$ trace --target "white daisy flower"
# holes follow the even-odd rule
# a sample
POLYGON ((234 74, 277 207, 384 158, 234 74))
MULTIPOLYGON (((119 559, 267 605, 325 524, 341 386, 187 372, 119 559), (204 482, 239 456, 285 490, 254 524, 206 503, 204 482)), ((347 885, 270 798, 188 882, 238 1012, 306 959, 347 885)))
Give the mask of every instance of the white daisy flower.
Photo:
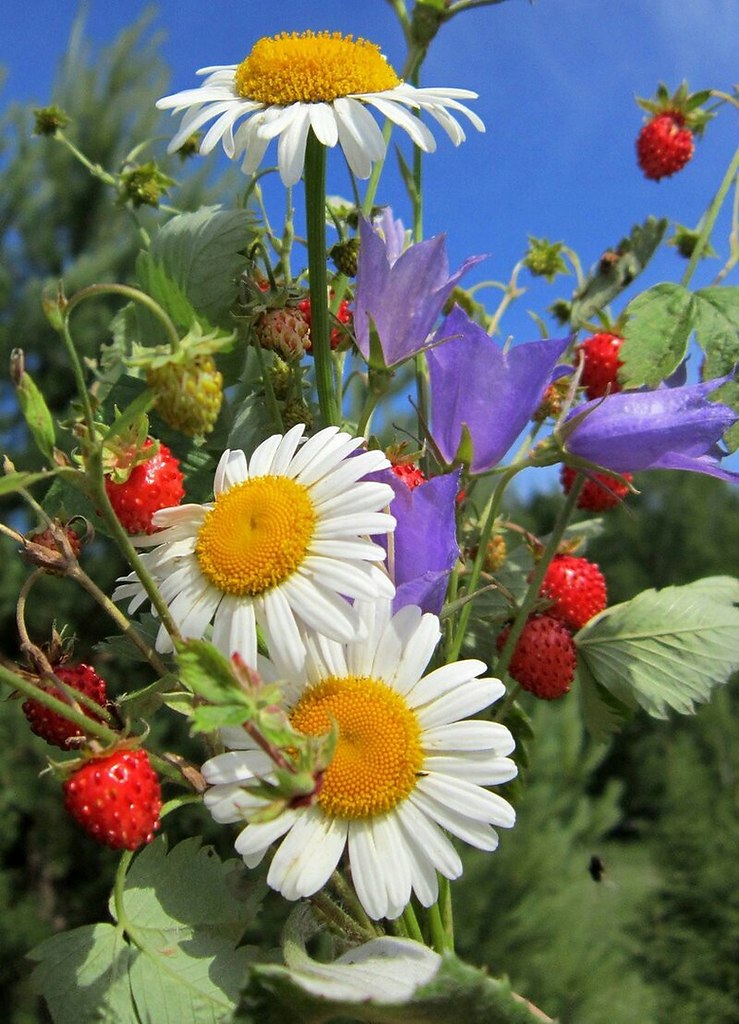
POLYGON ((511 827, 516 819, 510 803, 483 787, 504 783, 516 775, 516 766, 508 756, 515 746, 510 731, 500 723, 463 720, 499 699, 506 691, 499 679, 479 678, 486 669, 483 661, 465 660, 423 674, 441 635, 438 617, 407 605, 391 618, 390 601, 355 603, 366 627, 366 638, 342 645, 319 636, 308 637, 305 673, 293 674, 285 666, 265 661, 259 668, 267 679, 282 679, 292 726, 309 735, 323 735, 335 720, 338 727, 338 743, 314 805, 287 809, 271 821, 249 821, 265 805, 261 798, 243 788, 258 777, 271 778, 272 761, 241 729, 223 729, 222 735, 228 751, 209 760, 201 771, 212 788, 205 792, 205 802, 217 822, 248 822, 234 844, 248 866, 257 866, 273 843, 281 839, 268 871, 267 883, 289 900, 310 896, 325 885, 346 850, 353 884, 366 912, 374 919, 399 917, 413 892, 425 907, 438 900, 437 872, 450 880, 461 875, 462 863, 446 832, 482 850, 495 850, 499 841, 494 826, 511 827))
MULTIPOLYGON (((242 450, 224 451, 215 474, 213 503, 182 505, 157 511, 152 519, 159 532, 134 539, 137 546, 155 548, 142 556, 184 638, 201 638, 212 621, 212 642, 228 656, 237 651, 249 666, 257 664, 257 624, 263 629, 272 654, 298 671, 306 655, 298 623, 341 642, 350 641, 362 629, 358 613, 347 599, 391 597, 395 589, 380 563, 386 553, 366 535, 386 534, 394 529, 395 519, 382 510, 394 497, 390 486, 361 478, 389 464, 381 451, 354 453, 363 441, 329 426, 300 444, 305 427, 301 423, 282 435, 274 435, 258 446, 248 461, 242 450)), ((121 579, 112 599, 130 599, 129 612, 134 612, 147 597, 135 573, 121 579)), ((162 626, 155 645, 160 652, 172 651, 172 640, 162 626)))
POLYGON ((437 145, 431 131, 412 111, 424 111, 441 126, 456 146, 466 139, 464 130, 451 111, 464 114, 479 132, 486 130, 480 118, 459 100, 476 98, 478 94, 461 88, 417 88, 402 81, 373 43, 337 33, 307 31, 261 38, 241 64, 211 66, 197 72, 207 76, 201 85, 158 100, 157 108, 187 112, 168 148, 172 153, 208 122, 212 121, 200 144, 200 153, 208 153, 220 142, 229 158, 243 157, 243 172, 252 174, 259 165, 270 141, 279 137, 278 164, 283 184, 294 186, 302 175, 307 136, 310 129, 325 147, 340 145, 351 169, 358 178, 369 178, 373 162, 383 159, 386 147, 381 130, 366 107, 370 106, 406 132, 420 149, 432 153, 437 145))

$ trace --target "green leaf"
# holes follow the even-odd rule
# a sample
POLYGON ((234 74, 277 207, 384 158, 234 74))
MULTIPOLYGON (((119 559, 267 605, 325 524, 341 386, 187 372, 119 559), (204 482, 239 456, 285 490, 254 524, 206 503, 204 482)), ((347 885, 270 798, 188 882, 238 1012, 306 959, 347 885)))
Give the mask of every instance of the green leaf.
POLYGON ((695 300, 691 293, 679 285, 667 282, 652 287, 635 298, 626 308, 628 318, 624 332, 625 340, 619 354, 624 365, 619 371, 619 380, 626 389, 644 386, 655 387, 673 372, 685 357, 689 338, 695 322, 695 300))
POLYGON ((588 731, 596 742, 605 742, 612 736, 620 731, 632 716, 633 709, 617 698, 596 681, 589 669, 586 661, 581 658, 578 663, 575 686, 580 698, 583 720, 588 731))
POLYGON ((486 1024, 540 1024, 542 1019, 522 1000, 514 995, 507 980, 490 978, 485 972, 464 963, 451 954, 440 957, 421 944, 387 937, 351 951, 358 963, 325 964, 312 960, 305 950, 305 942, 311 933, 304 923, 306 914, 298 912, 291 917, 283 950, 287 966, 254 963, 250 970, 250 984, 245 998, 236 1013, 232 1024, 276 1024, 287 1020, 303 1024, 323 1024, 339 1018, 376 1024, 447 1024, 458 1021, 478 1022, 486 1024), (382 993, 397 992, 399 988, 409 990, 409 998, 399 1000, 382 993), (384 977, 392 963, 395 985, 389 985, 384 977), (404 977, 403 964, 407 964, 407 984, 404 977), (297 915, 298 927, 292 924, 297 915))
POLYGON ((602 259, 594 271, 589 274, 573 298, 570 321, 575 328, 590 320, 632 282, 645 267, 659 245, 668 227, 668 220, 650 217, 641 225, 634 225, 630 235, 621 240, 612 252, 613 259, 602 259))
POLYGON ((150 252, 141 251, 136 262, 136 272, 140 287, 156 301, 179 327, 188 330, 198 318, 195 309, 180 285, 170 277, 164 267, 154 259, 150 252))
POLYGON ((731 373, 739 360, 739 287, 708 287, 695 293, 696 307, 695 329, 697 341, 707 355, 702 371, 703 379, 708 380, 731 373))
POLYGON ((682 586, 645 591, 630 601, 607 609, 578 632, 574 639, 580 658, 595 681, 628 707, 635 702, 654 717, 665 718, 669 707, 682 714, 693 713, 696 704, 707 702, 714 686, 725 683, 739 666, 739 609, 734 605, 739 599, 739 581, 725 576, 682 586))
MULTIPOLYGON (((55 441, 56 439, 54 422, 43 395, 29 373, 23 369, 15 385, 20 408, 32 437, 37 447, 49 462, 53 462, 55 441)), ((11 374, 13 365, 13 354, 11 354, 11 374)))
POLYGON ((216 206, 202 208, 196 212, 180 214, 166 223, 154 237, 151 247, 151 257, 161 268, 166 276, 179 287, 198 314, 214 325, 225 324, 230 330, 229 310, 237 296, 239 275, 247 263, 243 253, 254 239, 251 215, 245 210, 225 210, 216 206))
POLYGON ((124 937, 123 930, 101 922, 79 928, 53 936, 31 951, 29 957, 39 963, 32 974, 32 982, 37 992, 45 998, 54 1024, 140 1024, 129 988, 128 971, 131 960, 131 950, 124 937))
POLYGON ((12 472, 0 477, 0 496, 17 492, 28 488, 39 482, 52 480, 57 475, 55 471, 41 471, 37 472, 12 472))
POLYGON ((252 702, 240 687, 233 673, 230 661, 212 644, 206 641, 191 639, 177 644, 177 660, 182 682, 193 692, 213 704, 220 705, 232 705, 239 704, 250 706, 252 702))

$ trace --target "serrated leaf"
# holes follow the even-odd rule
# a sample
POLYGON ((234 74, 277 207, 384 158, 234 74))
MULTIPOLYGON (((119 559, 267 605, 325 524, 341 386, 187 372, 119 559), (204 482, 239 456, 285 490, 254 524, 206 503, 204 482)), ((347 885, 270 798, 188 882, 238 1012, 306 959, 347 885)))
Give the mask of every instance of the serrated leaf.
POLYGON ((695 293, 696 307, 695 329, 697 341, 705 353, 706 357, 702 372, 703 378, 709 380, 732 372, 739 361, 739 287, 709 287, 695 293))
POLYGON ((194 308, 181 286, 169 276, 164 267, 154 259, 150 252, 142 251, 136 259, 136 274, 140 285, 167 313, 174 323, 185 330, 189 330, 198 317, 194 308))
POLYGON ((206 641, 191 639, 177 644, 176 653, 181 680, 189 689, 211 703, 218 705, 231 705, 240 704, 250 706, 251 702, 234 677, 229 660, 212 644, 206 641))
POLYGON ((696 303, 693 295, 680 285, 667 282, 657 285, 640 294, 626 308, 628 318, 624 332, 625 341, 618 355, 624 365, 619 370, 619 381, 625 388, 636 388, 645 385, 654 388, 677 368, 687 353, 688 341, 694 327, 696 303))
POLYGON ((247 947, 236 947, 245 929, 252 925, 263 893, 260 885, 245 883, 241 862, 221 862, 212 847, 201 847, 199 838, 187 839, 167 853, 166 839, 162 838, 147 846, 136 858, 126 878, 123 899, 125 927, 137 949, 132 954, 129 976, 135 1004, 142 1024, 224 1024, 229 1020, 246 976, 246 966, 253 952, 247 947))
POLYGON ((233 421, 225 446, 232 449, 239 448, 248 451, 253 451, 255 447, 275 431, 275 425, 270 417, 264 396, 253 392, 244 397, 235 410, 233 421))
POLYGON ((174 217, 163 226, 153 239, 150 250, 152 259, 158 263, 166 274, 183 292, 198 314, 214 325, 226 322, 229 329, 228 313, 237 295, 239 274, 246 264, 244 253, 253 240, 252 217, 246 210, 226 210, 216 206, 210 206, 191 213, 185 213, 174 217))
POLYGON ((573 327, 577 327, 588 321, 634 281, 650 260, 663 238, 668 226, 668 221, 650 216, 644 223, 633 227, 630 235, 621 240, 613 250, 617 257, 615 261, 601 262, 596 269, 587 276, 583 284, 573 297, 571 320, 573 327))
POLYGON ((216 706, 212 705, 199 705, 194 707, 191 718, 191 728, 193 733, 200 732, 210 733, 225 727, 238 727, 244 724, 248 717, 248 710, 244 704, 221 705, 216 706))
POLYGON ((696 704, 708 701, 713 686, 725 683, 739 666, 739 610, 733 602, 739 601, 739 581, 720 576, 712 586, 703 581, 683 586, 645 591, 630 601, 607 609, 578 632, 574 639, 580 657, 596 682, 625 704, 637 703, 653 717, 665 718, 669 707, 682 714, 693 713, 696 704))
POLYGON ((579 695, 585 727, 596 742, 605 742, 612 736, 620 731, 632 716, 633 710, 598 683, 591 673, 584 659, 579 659, 576 676, 575 687, 579 695))
POLYGON ((122 930, 104 923, 79 928, 53 936, 31 951, 29 957, 39 963, 32 974, 32 982, 37 992, 45 998, 54 1024, 141 1024, 130 993, 128 977, 131 953, 122 930))

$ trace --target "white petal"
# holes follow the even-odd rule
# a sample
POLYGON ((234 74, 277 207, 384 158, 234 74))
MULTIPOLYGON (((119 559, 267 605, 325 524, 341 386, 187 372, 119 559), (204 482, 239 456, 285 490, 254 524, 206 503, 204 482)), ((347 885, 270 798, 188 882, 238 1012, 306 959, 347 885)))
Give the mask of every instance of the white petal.
POLYGON ((231 98, 223 101, 207 104, 197 111, 197 115, 184 121, 167 146, 167 152, 174 153, 193 133, 197 131, 208 121, 219 116, 227 111, 233 110, 234 102, 231 98))
POLYGON ((325 558, 320 556, 308 556, 303 561, 299 575, 315 576, 323 588, 330 588, 347 597, 364 597, 372 599, 378 596, 393 597, 395 590, 388 577, 374 566, 348 564, 338 560, 325 558))
POLYGON ((257 663, 257 640, 254 604, 250 599, 226 594, 219 606, 214 619, 212 642, 223 654, 230 658, 234 653, 238 653, 246 665, 253 668, 257 663))
POLYGON ((335 868, 344 846, 340 831, 326 831, 324 814, 317 808, 311 808, 298 816, 292 828, 280 845, 271 863, 267 878, 268 885, 280 892, 287 899, 292 900, 309 895, 314 891, 301 891, 300 880, 303 873, 308 884, 321 875, 325 874, 322 884, 335 868), (319 871, 311 868, 311 863, 314 859, 316 850, 323 850, 327 858, 319 871))
POLYGON ((334 109, 338 120, 340 133, 344 131, 354 142, 358 150, 365 154, 370 162, 375 162, 384 158, 386 150, 386 143, 382 132, 373 116, 361 102, 351 97, 341 97, 334 101, 334 109))
POLYGON ((499 723, 486 721, 468 720, 436 727, 426 730, 422 738, 424 750, 439 752, 474 751, 493 751, 499 756, 507 756, 515 747, 515 742, 508 728, 499 723))
POLYGON ((436 142, 430 130, 413 114, 406 110, 395 101, 381 98, 379 94, 366 96, 366 101, 377 109, 386 117, 405 131, 419 148, 428 153, 434 152, 436 148, 436 142))
POLYGON ((303 424, 298 424, 289 430, 282 438, 279 449, 275 455, 273 462, 272 471, 275 475, 285 475, 297 450, 303 435, 305 429, 303 424))
POLYGON ((234 845, 236 850, 242 857, 247 866, 252 868, 259 864, 268 848, 294 825, 298 817, 298 811, 285 811, 275 819, 267 822, 250 824, 238 836, 234 845))
POLYGON ((449 879, 454 879, 460 876, 463 870, 461 858, 449 839, 436 823, 415 806, 410 800, 406 800, 396 808, 399 819, 409 841, 413 840, 418 848, 418 856, 423 855, 441 875, 449 879))
POLYGON ((398 917, 410 900, 411 892, 411 860, 408 855, 403 833, 394 814, 388 813, 372 820, 371 825, 380 868, 384 881, 387 894, 387 908, 384 916, 393 919, 398 917))
POLYGON ((517 776, 517 766, 511 759, 497 756, 486 752, 465 752, 464 755, 436 755, 426 756, 424 760, 424 771, 435 774, 441 774, 482 786, 502 785, 517 776))
POLYGON ((257 801, 238 784, 220 785, 207 790, 203 798, 206 807, 215 821, 222 824, 232 823, 245 820, 262 802, 257 801))
POLYGON ((314 629, 337 641, 348 642, 357 636, 359 629, 358 618, 350 604, 335 593, 322 587, 315 581, 309 579, 297 572, 279 588, 290 605, 305 624, 314 629))
POLYGON ((375 920, 385 917, 388 910, 387 894, 372 833, 371 824, 368 820, 355 820, 350 822, 348 833, 348 848, 353 884, 362 905, 369 916, 375 920))
POLYGON ((217 466, 214 478, 214 494, 217 496, 223 492, 228 490, 236 484, 245 481, 248 477, 247 461, 244 452, 238 449, 232 450, 226 449, 222 455, 217 466))
POLYGON ((418 721, 424 729, 453 722, 470 716, 489 706, 496 697, 498 680, 480 679, 473 679, 417 710, 418 721))
POLYGON ((219 754, 205 762, 201 769, 204 778, 209 785, 240 783, 264 776, 274 769, 274 763, 265 752, 259 749, 235 750, 219 754))
POLYGON ((495 850, 499 843, 498 833, 488 824, 469 817, 423 793, 419 784, 409 797, 409 801, 425 816, 430 818, 443 828, 471 846, 489 852, 495 850))
POLYGON ((295 672, 299 672, 304 664, 305 653, 304 645, 299 632, 293 611, 285 596, 284 587, 277 587, 262 596, 257 607, 257 621, 261 622, 265 630, 270 651, 279 647, 281 660, 295 672))
POLYGON ((299 181, 303 171, 307 138, 310 127, 310 119, 309 112, 301 104, 289 126, 279 137, 278 150, 278 163, 281 180, 286 187, 294 186, 299 181))
POLYGON ((255 477, 269 475, 272 471, 272 465, 274 457, 283 439, 281 434, 276 434, 269 437, 257 446, 248 462, 248 471, 250 480, 255 477))
POLYGON ((393 497, 392 493, 388 496, 385 484, 373 482, 360 482, 328 498, 314 502, 314 508, 323 518, 340 513, 378 511, 389 505, 393 497))
POLYGON ((310 124, 319 142, 329 148, 333 148, 338 140, 338 130, 335 116, 331 105, 326 103, 318 102, 309 104, 309 110, 310 124))
POLYGON ((394 531, 396 523, 395 518, 387 513, 379 512, 360 513, 334 516, 318 523, 314 531, 314 537, 324 540, 348 536, 368 534, 372 535, 383 534, 394 531))
POLYGON ((337 866, 346 845, 348 826, 348 822, 344 820, 327 818, 320 812, 321 829, 314 837, 312 842, 311 857, 305 859, 298 878, 295 884, 301 895, 307 896, 316 892, 324 886, 337 866))
POLYGON ((475 784, 441 775, 430 774, 420 777, 417 788, 426 795, 468 817, 487 822, 502 827, 511 828, 515 823, 515 812, 511 805, 501 797, 475 784))

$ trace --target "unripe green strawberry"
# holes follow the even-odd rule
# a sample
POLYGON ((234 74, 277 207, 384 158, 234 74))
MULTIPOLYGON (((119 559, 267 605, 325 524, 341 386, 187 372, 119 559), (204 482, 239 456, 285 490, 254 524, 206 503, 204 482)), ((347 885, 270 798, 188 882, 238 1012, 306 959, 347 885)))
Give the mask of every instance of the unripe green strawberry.
POLYGON ((211 355, 199 354, 150 366, 147 370, 147 383, 156 395, 155 409, 165 422, 187 436, 202 436, 212 431, 219 415, 223 396, 223 378, 211 355))
MULTIPOLYGON (((84 733, 80 728, 62 715, 50 709, 40 701, 29 697, 22 705, 22 710, 33 732, 50 744, 66 750, 74 745, 71 741, 83 737, 84 733)), ((90 698, 103 708, 107 702, 106 682, 91 666, 84 664, 54 666, 54 674, 65 684, 72 689, 90 698)), ((43 688, 52 695, 65 702, 70 700, 65 692, 48 681, 43 684, 43 688)), ((92 720, 99 722, 103 720, 84 704, 79 702, 80 710, 92 720)))
POLYGON ((558 619, 574 632, 578 630, 595 615, 605 608, 607 601, 606 583, 602 573, 597 565, 584 558, 568 555, 557 555, 547 568, 540 590, 540 596, 551 599, 554 603, 546 609, 547 615, 558 619))
POLYGON ((98 842, 115 849, 134 850, 151 841, 158 828, 162 800, 159 780, 150 763, 147 753, 142 749, 121 749, 103 757, 93 757, 74 772, 63 784, 65 808, 89 835, 98 842))
MULTIPOLYGON (((620 504, 630 492, 629 484, 633 479, 633 475, 629 473, 622 474, 623 480, 606 474, 594 473, 585 480, 576 503, 577 508, 595 512, 605 511, 620 504)), ((565 495, 569 493, 575 478, 578 474, 574 468, 563 465, 561 471, 561 481, 565 495)))
POLYGON ((329 254, 339 272, 349 277, 356 277, 358 266, 359 238, 355 236, 336 243, 331 249, 329 254))
MULTIPOLYGON (((576 665, 576 650, 569 630, 557 619, 545 614, 531 616, 525 624, 517 642, 507 671, 523 688, 541 699, 554 700, 564 696, 569 690, 574 677, 576 665)), ((506 627, 497 638, 497 649, 502 650, 510 631, 510 627, 506 627)))

